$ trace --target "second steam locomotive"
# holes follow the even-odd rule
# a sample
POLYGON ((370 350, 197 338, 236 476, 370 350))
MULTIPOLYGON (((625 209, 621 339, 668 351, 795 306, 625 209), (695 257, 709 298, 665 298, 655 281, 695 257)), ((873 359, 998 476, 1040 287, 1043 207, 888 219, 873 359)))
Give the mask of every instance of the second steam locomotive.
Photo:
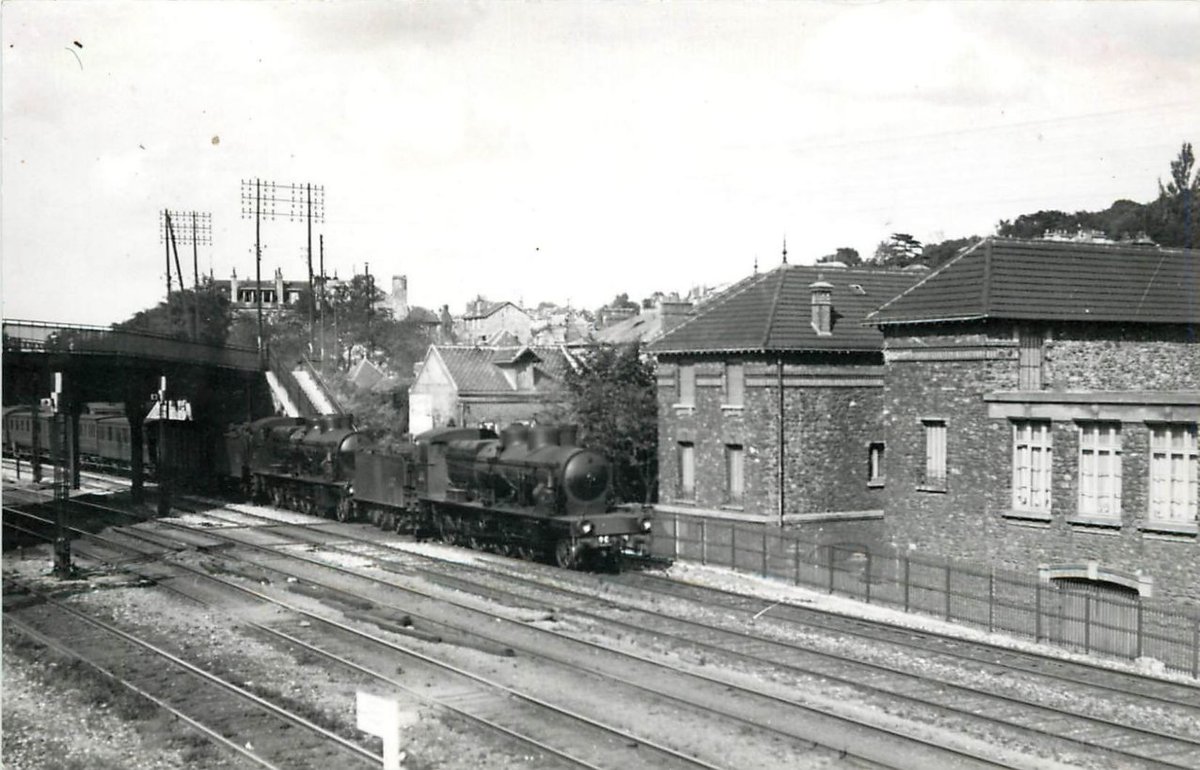
POLYGON ((370 448, 345 416, 311 418, 270 417, 233 428, 226 436, 226 464, 221 471, 236 480, 256 500, 342 520, 367 519, 381 527, 530 559, 543 558, 570 569, 591 562, 616 562, 623 551, 645 552, 653 525, 647 514, 611 506, 611 465, 601 453, 577 445, 574 427, 512 425, 498 435, 484 428, 444 428, 425 432, 397 451, 370 448))

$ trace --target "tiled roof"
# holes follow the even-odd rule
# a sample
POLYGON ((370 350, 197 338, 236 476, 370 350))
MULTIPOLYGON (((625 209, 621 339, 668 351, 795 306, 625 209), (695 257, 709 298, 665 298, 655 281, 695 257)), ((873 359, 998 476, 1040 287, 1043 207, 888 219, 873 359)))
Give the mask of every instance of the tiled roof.
POLYGON ((662 314, 656 309, 647 309, 636 315, 599 330, 595 334, 595 341, 606 344, 622 344, 634 342, 644 342, 655 337, 660 334, 662 327, 662 314))
POLYGON ((867 324, 911 323, 989 318, 1029 320, 1077 320, 1164 323, 1200 323, 1200 251, 1126 245, 990 238, 957 256, 868 317, 867 324))
POLYGON ((697 309, 691 317, 650 345, 650 351, 657 353, 826 350, 869 351, 882 349, 882 334, 876 329, 863 326, 862 321, 867 314, 908 287, 921 276, 911 271, 796 265, 782 265, 776 269, 744 279, 697 309), (820 336, 812 326, 812 284, 819 279, 832 284, 831 296, 833 312, 832 333, 820 336))
POLYGON ((538 346, 503 348, 471 346, 436 345, 433 348, 441 358, 460 393, 510 392, 514 390, 499 365, 513 362, 525 350, 536 356, 535 368, 555 379, 561 379, 570 365, 560 347, 538 346))
POLYGON ((463 317, 466 319, 485 318, 493 314, 508 305, 511 305, 520 312, 525 313, 523 309, 508 301, 497 301, 490 302, 474 311, 467 312, 463 317))

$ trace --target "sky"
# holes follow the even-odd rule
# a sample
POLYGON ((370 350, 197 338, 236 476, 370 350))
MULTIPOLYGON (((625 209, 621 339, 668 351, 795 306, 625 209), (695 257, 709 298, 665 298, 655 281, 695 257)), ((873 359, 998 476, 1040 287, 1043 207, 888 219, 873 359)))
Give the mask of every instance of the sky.
MULTIPOLYGON (((867 256, 893 231, 928 241, 992 233, 998 221, 1043 209, 1097 210, 1121 198, 1151 201, 1184 141, 1200 142, 1200 2, 793 2, 265 2, 53 2, 8 0, 0 8, 2 83, 0 239, 3 317, 94 324, 117 322, 164 298, 164 254, 158 228, 162 209, 211 212, 213 244, 198 248, 199 269, 220 279, 254 276, 255 221, 242 215, 242 180, 321 185, 325 220, 314 225, 314 245, 324 236, 326 270, 344 277, 368 265, 382 285, 406 274, 411 304, 460 312, 475 295, 533 305, 545 301, 595 309, 623 291, 632 297, 725 284, 778 264, 785 238, 790 263, 809 263, 846 245, 867 256)), ((306 226, 284 217, 262 223, 263 274, 306 278, 306 226)), ((190 285, 191 248, 179 253, 190 285)))

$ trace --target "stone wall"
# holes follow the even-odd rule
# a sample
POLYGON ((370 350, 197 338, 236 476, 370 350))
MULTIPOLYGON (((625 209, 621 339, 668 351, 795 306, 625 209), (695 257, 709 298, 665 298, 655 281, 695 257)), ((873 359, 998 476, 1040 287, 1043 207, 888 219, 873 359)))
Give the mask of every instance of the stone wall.
POLYGON ((899 548, 1033 574, 1040 567, 1098 562, 1099 579, 1139 587, 1145 593, 1200 604, 1200 547, 1196 533, 1160 531, 1147 526, 1150 418, 1175 421, 1196 413, 1197 404, 1171 403, 1162 393, 1197 390, 1200 383, 1200 349, 1192 331, 1184 328, 1070 324, 1046 325, 1043 394, 1012 394, 1004 416, 984 397, 992 392, 1017 390, 1018 364, 1014 328, 1008 324, 975 322, 885 329, 886 372, 883 404, 887 443, 886 525, 899 548), (1112 525, 1079 516, 1079 420, 1112 420, 1121 422, 1121 518, 1112 525), (1024 412, 1052 424, 1052 482, 1050 515, 1021 515, 1012 511, 1013 422, 1024 412), (923 489, 920 481, 926 463, 923 419, 945 419, 947 483, 943 492, 923 489), (1055 394, 1069 392, 1066 406, 1054 405, 1055 394), (1115 396, 1085 391, 1119 391, 1115 396))

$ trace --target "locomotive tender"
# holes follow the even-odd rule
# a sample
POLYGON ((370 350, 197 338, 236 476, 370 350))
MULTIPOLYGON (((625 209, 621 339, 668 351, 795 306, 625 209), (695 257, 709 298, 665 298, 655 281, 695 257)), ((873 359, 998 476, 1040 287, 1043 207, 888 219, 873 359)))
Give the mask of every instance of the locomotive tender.
POLYGON ((381 528, 409 532, 471 547, 492 549, 523 558, 548 558, 569 569, 594 559, 615 563, 624 550, 645 552, 653 524, 645 513, 611 508, 610 464, 601 453, 577 446, 574 427, 512 425, 499 435, 482 428, 439 428, 416 436, 412 444, 397 450, 368 449, 345 416, 312 418, 267 418, 234 428, 226 436, 227 473, 239 479, 254 499, 342 520, 367 519, 381 528))

